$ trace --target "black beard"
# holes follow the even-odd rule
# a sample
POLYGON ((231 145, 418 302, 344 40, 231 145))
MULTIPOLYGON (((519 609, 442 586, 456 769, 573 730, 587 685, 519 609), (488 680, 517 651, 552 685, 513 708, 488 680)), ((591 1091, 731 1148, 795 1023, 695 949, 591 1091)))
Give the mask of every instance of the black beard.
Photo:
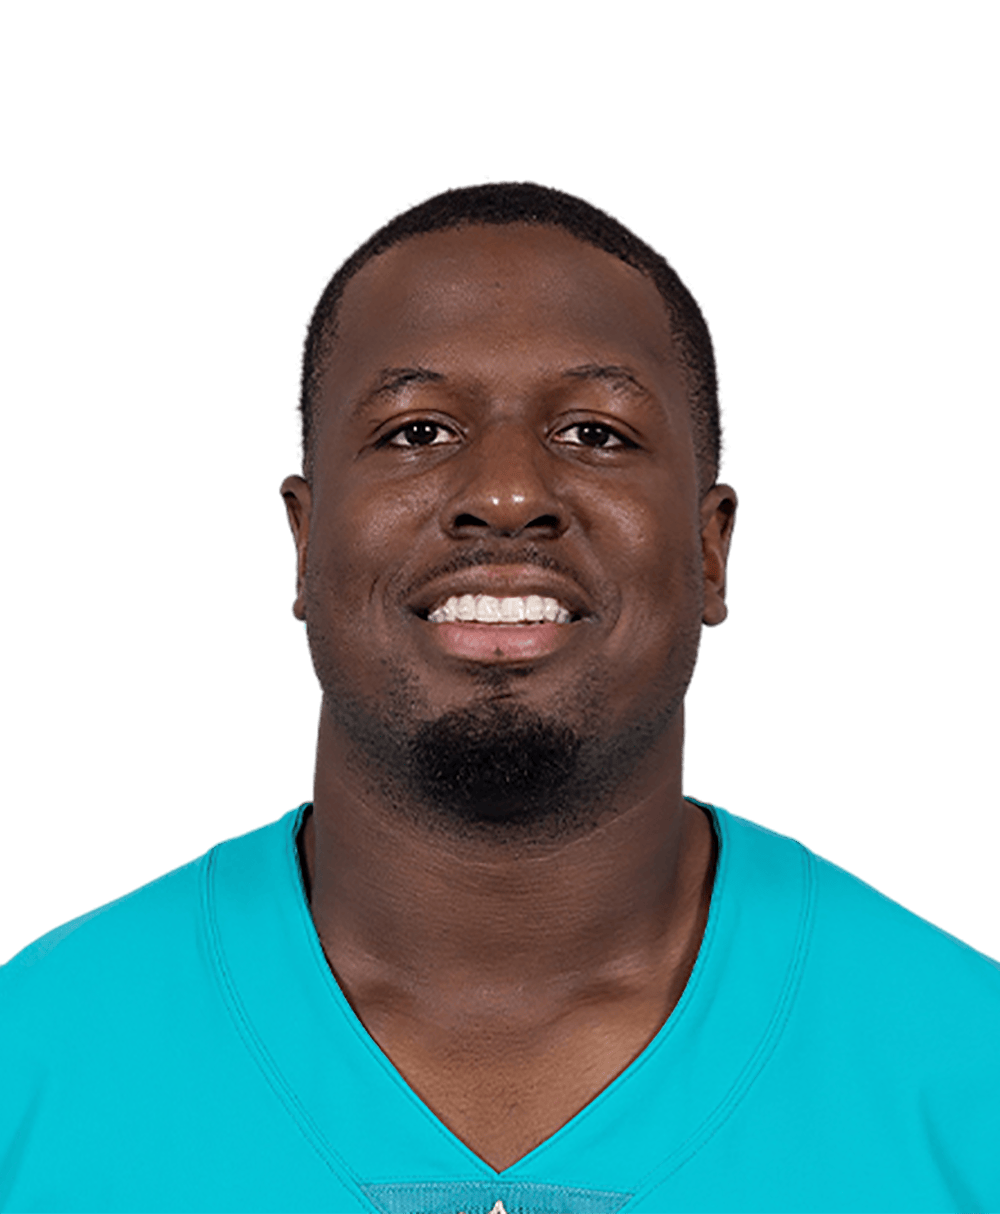
POLYGON ((682 631, 647 704, 647 712, 610 736, 605 731, 606 678, 597 667, 584 676, 563 703, 544 716, 516 699, 516 683, 531 672, 482 671, 477 679, 479 694, 473 704, 427 720, 427 706, 416 679, 404 667, 387 664, 379 703, 361 700, 344 676, 334 643, 309 620, 309 638, 314 664, 324 694, 323 713, 351 741, 349 763, 379 799, 423 827, 461 836, 487 836, 498 842, 560 839, 588 832, 615 809, 649 753, 661 739, 681 708, 697 655, 700 620, 682 631))
POLYGON ((556 839, 586 832, 614 808, 616 799, 680 707, 682 694, 658 720, 635 724, 619 734, 605 739, 582 733, 561 722, 547 719, 522 705, 500 702, 451 712, 420 725, 407 748, 408 783, 415 799, 435 812, 441 824, 461 833, 513 839, 556 839))
POLYGON ((407 746, 408 782, 418 801, 465 829, 500 828, 549 832, 579 813, 572 808, 579 802, 579 773, 589 750, 580 735, 563 723, 548 721, 521 706, 502 703, 453 711, 420 725, 407 746))
MULTIPOLYGON (((508 700, 489 700, 421 722, 407 732, 397 724, 409 715, 400 711, 391 723, 341 694, 324 697, 324 709, 354 741, 355 763, 383 800, 420 825, 460 837, 487 837, 497 842, 551 841, 585 833, 615 808, 616 794, 625 788, 684 700, 682 690, 654 719, 634 724, 615 736, 602 738, 508 700)), ((392 698, 398 711, 407 694, 399 687, 392 698)))

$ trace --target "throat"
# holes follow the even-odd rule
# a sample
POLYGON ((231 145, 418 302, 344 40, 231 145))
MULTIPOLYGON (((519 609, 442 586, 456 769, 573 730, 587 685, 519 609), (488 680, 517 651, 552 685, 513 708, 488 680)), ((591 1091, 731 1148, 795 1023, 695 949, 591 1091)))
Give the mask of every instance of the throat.
POLYGON ((539 1009, 535 1015, 497 1013, 462 1017, 453 1005, 418 1015, 355 1003, 355 1009, 373 1039, 417 1096, 456 1137, 497 1172, 509 1168, 572 1120, 641 1055, 665 1023, 681 995, 684 983, 671 983, 667 990, 658 981, 624 996, 581 1000, 558 1015, 539 1009))

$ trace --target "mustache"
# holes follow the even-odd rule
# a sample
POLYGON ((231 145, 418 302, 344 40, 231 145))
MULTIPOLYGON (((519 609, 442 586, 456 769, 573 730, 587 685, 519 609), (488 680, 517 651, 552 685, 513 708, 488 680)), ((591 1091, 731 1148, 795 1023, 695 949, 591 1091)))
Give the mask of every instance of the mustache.
POLYGON ((406 600, 434 580, 466 569, 491 565, 532 565, 560 575, 576 582, 593 601, 594 596, 586 578, 580 575, 578 570, 554 557, 534 544, 529 543, 516 547, 492 548, 486 545, 457 552, 447 560, 424 571, 403 589, 401 597, 406 600))

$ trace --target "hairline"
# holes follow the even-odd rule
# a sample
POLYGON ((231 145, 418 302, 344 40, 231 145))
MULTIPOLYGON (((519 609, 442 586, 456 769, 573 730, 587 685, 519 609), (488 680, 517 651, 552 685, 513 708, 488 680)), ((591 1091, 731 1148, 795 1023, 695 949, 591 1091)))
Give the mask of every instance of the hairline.
POLYGON ((422 236, 477 227, 535 227, 561 231, 584 245, 594 248, 640 272, 656 290, 668 319, 671 350, 682 373, 687 395, 699 489, 704 493, 717 479, 721 452, 721 433, 718 414, 717 380, 711 338, 697 302, 664 257, 616 220, 611 221, 666 269, 680 287, 705 331, 711 361, 709 374, 693 365, 698 359, 680 301, 668 294, 649 266, 624 256, 551 216, 494 218, 478 215, 458 215, 446 222, 411 232, 392 232, 393 225, 411 213, 405 211, 359 246, 334 274, 318 302, 309 326, 304 364, 300 406, 303 423, 303 474, 311 482, 315 467, 315 441, 320 413, 320 391, 338 335, 338 324, 343 298, 349 286, 366 265, 397 247, 422 236))

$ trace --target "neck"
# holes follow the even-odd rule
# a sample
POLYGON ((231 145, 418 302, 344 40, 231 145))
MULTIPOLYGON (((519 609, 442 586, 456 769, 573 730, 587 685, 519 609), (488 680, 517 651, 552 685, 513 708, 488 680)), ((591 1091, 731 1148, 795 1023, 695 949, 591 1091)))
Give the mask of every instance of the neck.
POLYGON ((711 886, 714 841, 705 813, 681 797, 683 722, 680 713, 651 753, 627 799, 582 834, 556 840, 505 842, 448 835, 381 799, 363 777, 350 746, 324 712, 320 732, 313 811, 302 839, 314 920, 329 961, 345 989, 363 1003, 365 990, 479 991, 485 999, 504 989, 559 1000, 655 978, 680 993, 700 944, 711 886))

